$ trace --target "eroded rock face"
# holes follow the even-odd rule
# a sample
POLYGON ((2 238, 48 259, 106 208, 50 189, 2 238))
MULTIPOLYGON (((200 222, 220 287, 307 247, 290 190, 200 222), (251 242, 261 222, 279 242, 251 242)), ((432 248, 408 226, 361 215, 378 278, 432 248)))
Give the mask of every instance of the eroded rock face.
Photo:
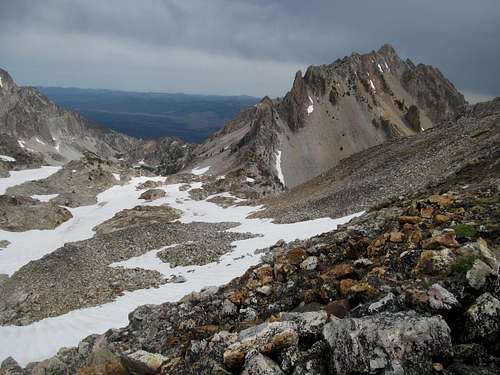
POLYGON ((357 373, 374 373, 382 371, 391 372, 395 374, 417 374, 430 373, 432 369, 433 358, 448 355, 451 349, 450 329, 444 320, 439 316, 429 317, 420 316, 413 312, 406 313, 382 314, 362 318, 335 320, 325 326, 323 333, 331 348, 332 360, 338 375, 357 373))
POLYGON ((74 217, 69 210, 52 203, 41 202, 35 199, 29 197, 0 195, 0 228, 9 231, 19 232, 37 229, 41 230, 46 229, 53 229, 57 227, 61 224, 74 217))

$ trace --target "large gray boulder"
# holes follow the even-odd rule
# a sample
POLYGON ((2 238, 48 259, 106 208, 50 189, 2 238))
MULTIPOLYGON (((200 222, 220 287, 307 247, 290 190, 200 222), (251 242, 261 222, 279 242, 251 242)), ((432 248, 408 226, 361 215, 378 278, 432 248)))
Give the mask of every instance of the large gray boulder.
POLYGON ((245 366, 241 374, 242 375, 284 375, 284 373, 277 364, 268 357, 261 354, 257 351, 253 351, 248 354, 245 362, 245 366))
POLYGON ((472 306, 466 311, 465 315, 466 339, 471 340, 475 340, 491 344, 500 347, 500 301, 489 293, 485 293, 478 297, 472 306))
POLYGON ((444 320, 439 316, 428 317, 420 316, 412 312, 385 313, 359 318, 336 320, 329 323, 324 327, 323 334, 331 349, 331 359, 338 375, 367 373, 414 374, 424 374, 432 372, 432 358, 447 355, 451 349, 450 329, 444 320))

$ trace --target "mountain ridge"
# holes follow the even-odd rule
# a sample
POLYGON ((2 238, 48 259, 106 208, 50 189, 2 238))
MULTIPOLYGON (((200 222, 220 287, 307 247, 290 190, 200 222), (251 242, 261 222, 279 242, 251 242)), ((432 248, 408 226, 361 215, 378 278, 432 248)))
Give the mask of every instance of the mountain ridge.
POLYGON ((304 75, 298 71, 291 89, 282 99, 272 99, 265 97, 252 109, 244 111, 224 128, 196 149, 193 163, 211 167, 209 173, 222 174, 241 169, 266 181, 269 192, 280 191, 285 187, 292 187, 306 181, 333 166, 345 157, 391 138, 404 136, 422 131, 461 111, 467 104, 464 98, 438 69, 421 64, 416 65, 409 61, 400 59, 391 45, 385 45, 378 50, 363 55, 356 53, 327 65, 310 66, 304 75), (280 168, 277 167, 278 151, 280 151, 280 168), (284 179, 280 181, 280 169, 284 179))

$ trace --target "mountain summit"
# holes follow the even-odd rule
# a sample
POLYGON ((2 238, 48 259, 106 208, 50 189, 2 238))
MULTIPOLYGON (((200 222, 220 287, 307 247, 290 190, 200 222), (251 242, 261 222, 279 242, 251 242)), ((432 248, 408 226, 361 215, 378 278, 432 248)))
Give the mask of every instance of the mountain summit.
POLYGON ((354 53, 329 65, 310 66, 304 75, 298 71, 291 89, 284 98, 275 100, 265 97, 253 108, 243 111, 223 129, 198 148, 194 163, 203 166, 210 166, 210 174, 223 174, 242 170, 247 174, 265 181, 265 190, 273 191, 296 186, 318 175, 337 164, 341 160, 353 154, 390 139, 422 132, 455 115, 467 104, 463 96, 437 68, 401 59, 392 46, 386 44, 378 50, 365 54, 354 53))

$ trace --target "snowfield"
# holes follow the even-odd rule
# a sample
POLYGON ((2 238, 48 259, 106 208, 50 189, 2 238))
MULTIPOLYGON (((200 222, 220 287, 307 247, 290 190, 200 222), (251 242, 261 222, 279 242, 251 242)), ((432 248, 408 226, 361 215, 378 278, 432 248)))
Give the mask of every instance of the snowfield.
POLYGON ((16 160, 15 158, 8 156, 4 155, 0 155, 0 160, 8 162, 15 162, 16 160))
MULTIPOLYGON (((140 305, 174 302, 191 292, 210 286, 220 286, 241 275, 250 267, 260 262, 260 255, 254 251, 273 245, 281 239, 288 241, 308 238, 332 230, 362 213, 355 214, 337 219, 326 218, 290 224, 275 224, 269 219, 247 219, 248 215, 263 207, 235 206, 223 208, 206 200, 219 196, 231 196, 227 193, 213 195, 202 201, 191 201, 188 191, 179 191, 181 184, 163 185, 167 197, 145 203, 137 197, 144 191, 136 191, 136 186, 147 180, 163 181, 164 177, 137 177, 125 185, 112 187, 98 196, 98 204, 89 206, 70 209, 74 217, 54 230, 34 231, 19 233, 0 231, 0 238, 9 240, 11 244, 0 253, 0 273, 12 274, 25 264, 55 250, 65 243, 85 239, 93 236, 92 228, 125 208, 131 208, 137 205, 157 205, 166 204, 183 211, 180 221, 184 223, 199 221, 214 223, 219 222, 240 222, 239 226, 228 230, 235 232, 250 232, 261 236, 233 242, 234 250, 222 256, 219 261, 202 266, 170 267, 155 255, 164 248, 151 251, 137 257, 109 265, 113 267, 140 268, 159 271, 166 277, 175 275, 184 277, 186 282, 177 284, 171 283, 155 288, 127 292, 112 302, 98 306, 76 310, 60 316, 44 319, 26 326, 0 326, 0 361, 11 355, 22 365, 47 358, 55 354, 61 347, 76 346, 80 340, 91 334, 102 333, 111 328, 118 328, 128 324, 128 314, 140 305)), ((190 188, 199 188, 203 183, 192 183, 190 188)), ((32 175, 39 177, 41 173, 32 171, 32 175)), ((11 186, 20 180, 18 176, 16 181, 9 182, 11 186)), ((281 156, 280 150, 277 159, 279 164, 281 156)))
POLYGON ((6 178, 0 178, 0 195, 6 192, 7 188, 21 184, 27 181, 37 180, 44 179, 57 172, 62 167, 58 166, 46 166, 36 169, 31 169, 19 171, 10 171, 10 176, 6 178))
POLYGON ((191 173, 198 176, 201 175, 203 175, 212 167, 208 166, 206 167, 198 167, 191 170, 191 173))

